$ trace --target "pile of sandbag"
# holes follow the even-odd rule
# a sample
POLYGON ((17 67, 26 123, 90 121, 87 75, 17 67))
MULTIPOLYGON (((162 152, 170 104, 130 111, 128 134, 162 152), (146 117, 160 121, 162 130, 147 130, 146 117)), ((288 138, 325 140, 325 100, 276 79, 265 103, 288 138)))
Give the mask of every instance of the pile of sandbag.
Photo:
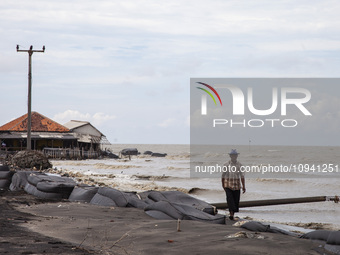
POLYGON ((55 175, 49 174, 44 173, 36 171, 11 171, 12 175, 8 185, 9 190, 13 191, 24 190, 28 193, 37 197, 45 199, 68 199, 74 188, 77 184, 72 178, 55 175))
POLYGON ((225 215, 216 215, 215 207, 201 200, 195 198, 187 194, 177 191, 148 191, 140 193, 132 192, 124 192, 113 188, 105 187, 96 187, 83 184, 77 184, 72 178, 34 171, 19 171, 15 172, 11 171, 7 168, 3 167, 0 172, 0 180, 4 179, 0 184, 13 191, 20 190, 24 190, 28 193, 43 199, 67 199, 72 202, 83 202, 101 206, 124 207, 132 207, 142 209, 149 215, 157 219, 168 219, 195 220, 221 224, 225 224, 225 215))
POLYGON ((64 177, 53 175, 49 175, 42 173, 31 173, 27 178, 27 182, 24 188, 24 190, 28 193, 40 198, 51 199, 68 199, 72 191, 76 185, 76 182, 72 179, 68 177, 64 177))
POLYGON ((225 224, 225 215, 215 215, 216 213, 215 207, 212 206, 204 201, 195 198, 191 196, 181 192, 177 191, 150 191, 140 195, 146 199, 147 206, 144 209, 147 214, 155 218, 160 219, 172 219, 191 220, 195 220, 219 224, 225 224))
POLYGON ((216 215, 215 208, 209 204, 184 193, 177 191, 166 191, 162 192, 158 191, 148 191, 140 193, 130 192, 123 192, 119 190, 107 187, 99 187, 99 188, 87 186, 76 186, 70 196, 69 200, 74 201, 87 202, 95 205, 117 207, 133 207, 143 209, 149 215, 157 219, 168 219, 195 220, 221 224, 225 224, 225 215, 216 215))

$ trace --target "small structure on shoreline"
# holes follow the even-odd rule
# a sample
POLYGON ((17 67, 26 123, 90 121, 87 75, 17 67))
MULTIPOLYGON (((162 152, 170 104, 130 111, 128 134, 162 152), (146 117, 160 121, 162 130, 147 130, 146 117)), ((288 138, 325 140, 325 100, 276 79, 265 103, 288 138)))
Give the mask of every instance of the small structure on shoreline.
POLYGON ((83 147, 87 150, 88 150, 92 147, 93 150, 98 150, 100 146, 103 137, 105 137, 104 135, 89 122, 85 121, 73 120, 70 121, 63 125, 70 130, 70 131, 77 140, 78 145, 81 145, 78 147, 83 147))
MULTIPOLYGON (((88 158, 97 158, 100 154, 100 144, 104 141, 109 143, 103 134, 88 122, 80 121, 71 121, 63 125, 60 124, 52 120, 37 112, 32 112, 31 138, 32 142, 32 150, 43 151, 46 156, 54 158, 73 158, 77 159, 88 158)), ((1 143, 6 145, 1 147, 1 151, 6 153, 12 153, 26 149, 27 139, 27 132, 28 116, 26 114, 12 121, 11 121, 0 127, 0 139, 1 143)))

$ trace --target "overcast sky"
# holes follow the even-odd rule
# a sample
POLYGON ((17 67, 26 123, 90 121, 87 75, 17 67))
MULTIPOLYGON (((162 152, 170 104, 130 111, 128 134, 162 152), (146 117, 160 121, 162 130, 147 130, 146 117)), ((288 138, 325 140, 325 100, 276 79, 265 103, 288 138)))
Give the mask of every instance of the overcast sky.
MULTIPOLYGON (((28 53, 16 52, 16 45, 20 44, 20 49, 28 49, 32 44, 36 50, 46 46, 45 53, 33 53, 33 100, 32 109, 62 124, 72 120, 88 120, 103 133, 113 143, 189 143, 190 89, 190 77, 339 77, 340 63, 340 2, 331 0, 319 1, 229 1, 223 0, 201 1, 163 1, 65 0, 51 1, 1 0, 0 5, 0 88, 1 94, 0 109, 0 125, 27 113, 27 83, 28 53)), ((326 145, 321 141, 316 145, 326 145)))

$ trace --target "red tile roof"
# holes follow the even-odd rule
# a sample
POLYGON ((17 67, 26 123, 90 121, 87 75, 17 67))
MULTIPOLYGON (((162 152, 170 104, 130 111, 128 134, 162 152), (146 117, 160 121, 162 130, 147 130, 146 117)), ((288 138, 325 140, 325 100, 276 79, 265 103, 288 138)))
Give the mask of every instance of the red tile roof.
MULTIPOLYGON (((34 132, 69 132, 70 130, 62 125, 36 112, 32 112, 31 119, 31 131, 34 132)), ((0 127, 0 131, 14 131, 23 132, 27 131, 28 114, 26 114, 0 127)))

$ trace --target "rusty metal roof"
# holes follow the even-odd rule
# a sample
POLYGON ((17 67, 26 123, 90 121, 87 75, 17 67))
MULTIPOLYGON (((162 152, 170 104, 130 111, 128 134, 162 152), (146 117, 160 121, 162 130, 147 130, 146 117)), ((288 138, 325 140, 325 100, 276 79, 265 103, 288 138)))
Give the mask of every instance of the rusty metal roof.
MULTIPOLYGON (((69 132, 70 130, 62 125, 46 117, 41 114, 36 112, 32 112, 31 119, 31 131, 34 132, 69 132)), ((29 114, 26 114, 0 127, 0 131, 16 131, 20 132, 27 131, 28 115, 29 114)))

